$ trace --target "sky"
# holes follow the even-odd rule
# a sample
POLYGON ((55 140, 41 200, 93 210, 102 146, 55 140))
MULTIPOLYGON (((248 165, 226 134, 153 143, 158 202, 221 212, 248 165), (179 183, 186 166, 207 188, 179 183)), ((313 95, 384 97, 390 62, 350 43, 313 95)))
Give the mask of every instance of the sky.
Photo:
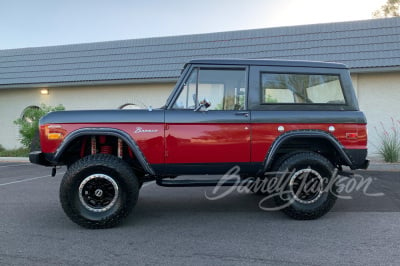
POLYGON ((0 0, 0 49, 8 49, 106 41, 192 34, 239 30, 322 23, 371 19, 373 12, 386 2, 385 0, 236 0, 96 0, 0 0))

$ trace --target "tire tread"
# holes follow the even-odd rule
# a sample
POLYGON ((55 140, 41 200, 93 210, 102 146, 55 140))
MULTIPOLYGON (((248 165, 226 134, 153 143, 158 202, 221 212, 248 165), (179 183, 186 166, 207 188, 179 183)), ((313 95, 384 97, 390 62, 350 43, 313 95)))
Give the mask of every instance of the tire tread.
POLYGON ((138 198, 138 181, 132 170, 127 163, 114 156, 106 154, 97 154, 84 157, 71 165, 65 174, 61 182, 60 189, 60 199, 61 205, 64 211, 71 220, 77 224, 90 229, 101 229, 114 227, 122 221, 125 217, 129 215, 136 203, 138 198), (98 220, 89 220, 79 214, 71 201, 72 196, 71 195, 76 188, 76 182, 75 177, 90 167, 99 167, 110 168, 119 173, 123 187, 121 188, 126 190, 126 202, 124 202, 118 212, 104 219, 98 220))
MULTIPOLYGON (((325 202, 324 202, 319 206, 315 208, 311 211, 302 210, 293 206, 293 204, 281 210, 285 213, 285 214, 292 218, 299 220, 310 220, 319 218, 327 213, 334 205, 336 201, 336 196, 329 191, 325 202)), ((318 153, 312 152, 301 152, 293 155, 287 158, 283 161, 279 167, 279 171, 285 171, 289 169, 294 165, 302 161, 307 161, 320 164, 325 166, 331 176, 335 168, 331 162, 326 158, 318 153)), ((277 205, 283 203, 282 201, 278 196, 275 200, 277 205)))

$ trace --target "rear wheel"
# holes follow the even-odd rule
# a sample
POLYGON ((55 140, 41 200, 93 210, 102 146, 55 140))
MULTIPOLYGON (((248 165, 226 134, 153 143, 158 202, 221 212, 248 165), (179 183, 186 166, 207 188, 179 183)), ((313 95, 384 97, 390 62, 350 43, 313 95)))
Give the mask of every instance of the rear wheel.
POLYGON ((62 207, 71 220, 84 227, 91 228, 107 228, 112 227, 121 222, 123 218, 129 214, 137 201, 139 186, 137 178, 127 163, 114 156, 106 154, 98 154, 85 157, 79 160, 70 166, 63 178, 60 188, 60 199, 62 207))
POLYGON ((302 152, 290 156, 279 165, 277 171, 284 174, 285 182, 285 189, 275 197, 275 202, 278 207, 282 207, 282 211, 289 216, 293 218, 302 220, 315 219, 320 217, 327 213, 333 206, 336 200, 337 190, 336 184, 331 182, 334 174, 334 167, 331 162, 319 154, 312 152, 302 152))
MULTIPOLYGON (((258 195, 263 195, 265 196, 270 194, 270 193, 266 187, 265 184, 266 180, 264 179, 272 177, 266 173, 266 176, 257 179, 255 184, 250 184, 249 189, 252 193, 254 193, 258 195)), ((298 151, 294 152, 291 152, 283 155, 278 158, 273 164, 272 169, 271 167, 273 177, 276 174, 273 172, 278 171, 280 165, 286 160, 296 154, 300 152, 298 151)))

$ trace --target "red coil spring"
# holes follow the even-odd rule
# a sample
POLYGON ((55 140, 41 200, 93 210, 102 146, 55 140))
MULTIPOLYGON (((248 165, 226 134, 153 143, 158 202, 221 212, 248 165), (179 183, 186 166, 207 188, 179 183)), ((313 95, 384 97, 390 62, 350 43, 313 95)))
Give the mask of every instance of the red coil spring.
POLYGON ((103 154, 112 154, 112 146, 103 145, 102 147, 101 145, 100 153, 103 154))

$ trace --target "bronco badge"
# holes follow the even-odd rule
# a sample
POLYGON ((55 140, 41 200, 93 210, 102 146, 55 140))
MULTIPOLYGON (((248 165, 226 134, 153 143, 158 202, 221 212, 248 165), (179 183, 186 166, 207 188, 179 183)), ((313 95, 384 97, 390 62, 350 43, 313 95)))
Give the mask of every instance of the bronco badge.
POLYGON ((156 129, 144 129, 140 127, 136 127, 136 130, 134 132, 135 134, 142 133, 155 133, 159 131, 156 129))

